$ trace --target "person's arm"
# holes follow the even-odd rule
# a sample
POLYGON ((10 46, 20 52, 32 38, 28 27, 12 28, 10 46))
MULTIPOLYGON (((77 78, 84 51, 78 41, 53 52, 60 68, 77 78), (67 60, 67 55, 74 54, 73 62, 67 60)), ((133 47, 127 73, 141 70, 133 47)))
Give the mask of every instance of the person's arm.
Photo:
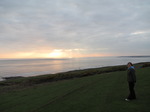
POLYGON ((130 77, 132 82, 136 82, 136 79, 135 70, 133 69, 130 70, 130 74, 131 76, 130 77))

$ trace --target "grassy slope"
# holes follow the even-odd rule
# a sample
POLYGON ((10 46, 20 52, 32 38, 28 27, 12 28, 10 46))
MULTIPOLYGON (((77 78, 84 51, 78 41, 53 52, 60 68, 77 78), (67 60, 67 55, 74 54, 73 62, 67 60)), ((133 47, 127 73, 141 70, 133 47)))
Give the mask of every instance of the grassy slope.
POLYGON ((150 77, 149 73, 150 71, 150 67, 147 68, 137 69, 137 82, 136 86, 137 100, 129 102, 124 101, 124 99, 128 94, 128 86, 126 80, 126 72, 124 71, 115 72, 98 75, 90 76, 81 78, 77 78, 69 80, 64 80, 56 82, 42 84, 22 89, 18 89, 11 91, 3 93, 0 93, 0 112, 117 112, 149 112, 150 110, 150 106, 149 102, 150 98, 150 88, 149 90, 150 84, 150 77))

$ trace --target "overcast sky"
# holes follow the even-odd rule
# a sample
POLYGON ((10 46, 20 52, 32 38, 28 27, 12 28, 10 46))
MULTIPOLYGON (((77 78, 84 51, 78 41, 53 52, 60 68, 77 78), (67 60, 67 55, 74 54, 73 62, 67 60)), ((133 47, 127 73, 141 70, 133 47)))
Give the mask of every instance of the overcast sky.
POLYGON ((56 57, 80 57, 103 56, 111 56, 134 55, 150 55, 150 0, 0 0, 0 58, 19 58, 56 57))

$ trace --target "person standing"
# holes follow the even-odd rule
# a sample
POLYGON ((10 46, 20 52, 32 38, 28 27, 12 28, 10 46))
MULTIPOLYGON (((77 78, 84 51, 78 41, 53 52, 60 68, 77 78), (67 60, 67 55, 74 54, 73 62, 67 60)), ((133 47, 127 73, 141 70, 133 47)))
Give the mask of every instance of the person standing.
POLYGON ((127 70, 127 79, 129 87, 129 90, 130 92, 128 96, 125 100, 128 101, 135 99, 136 99, 136 96, 134 88, 135 86, 136 80, 135 69, 132 63, 130 61, 127 65, 128 69, 127 70))

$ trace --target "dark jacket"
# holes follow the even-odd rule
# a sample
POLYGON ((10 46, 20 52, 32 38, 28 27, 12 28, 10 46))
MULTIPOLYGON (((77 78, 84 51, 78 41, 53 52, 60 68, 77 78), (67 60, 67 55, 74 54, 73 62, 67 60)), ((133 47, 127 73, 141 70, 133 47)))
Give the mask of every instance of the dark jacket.
POLYGON ((127 74, 127 81, 130 82, 134 82, 135 83, 136 82, 136 78, 135 71, 134 67, 130 67, 129 69, 128 67, 127 74))

